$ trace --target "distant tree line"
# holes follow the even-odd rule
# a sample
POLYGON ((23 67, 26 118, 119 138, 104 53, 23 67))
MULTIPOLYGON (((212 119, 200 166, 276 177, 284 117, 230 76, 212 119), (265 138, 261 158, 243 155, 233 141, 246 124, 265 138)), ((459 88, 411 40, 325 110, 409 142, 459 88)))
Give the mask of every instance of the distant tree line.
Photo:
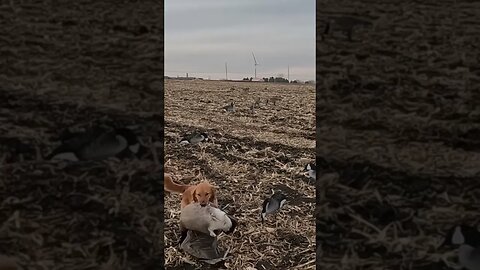
MULTIPOLYGON (((271 77, 269 78, 263 78, 263 81, 266 82, 284 82, 288 83, 289 81, 287 79, 280 77, 271 77)), ((253 79, 253 77, 248 78, 248 77, 244 78, 243 77, 243 81, 252 81, 253 79)))
MULTIPOLYGON (((266 82, 287 82, 288 84, 288 80, 284 78, 280 77, 271 77, 269 78, 263 78, 263 81, 266 82)), ((253 79, 253 77, 247 78, 249 77, 243 78, 244 81, 252 81, 253 79)))
MULTIPOLYGON (((275 77, 271 76, 273 77, 267 78, 263 78, 263 81, 266 82, 271 82, 288 83, 304 83, 302 82, 303 81, 295 80, 289 81, 289 80, 279 76, 275 77)), ((253 79, 253 77, 247 78, 249 77, 245 77, 244 79, 243 77, 243 81, 252 81, 253 79)), ((306 84, 314 84, 314 81, 310 80, 312 81, 307 81, 303 82, 306 84)))
POLYGON ((286 79, 282 77, 272 77, 268 78, 263 78, 264 82, 279 82, 288 83, 290 82, 286 79))

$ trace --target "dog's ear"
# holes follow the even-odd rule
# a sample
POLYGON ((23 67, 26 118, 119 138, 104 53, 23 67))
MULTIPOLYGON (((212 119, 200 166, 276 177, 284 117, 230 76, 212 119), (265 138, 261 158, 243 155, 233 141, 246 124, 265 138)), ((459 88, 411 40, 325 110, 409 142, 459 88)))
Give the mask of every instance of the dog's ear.
POLYGON ((192 198, 194 202, 198 202, 197 198, 196 197, 196 189, 193 189, 192 194, 192 198))

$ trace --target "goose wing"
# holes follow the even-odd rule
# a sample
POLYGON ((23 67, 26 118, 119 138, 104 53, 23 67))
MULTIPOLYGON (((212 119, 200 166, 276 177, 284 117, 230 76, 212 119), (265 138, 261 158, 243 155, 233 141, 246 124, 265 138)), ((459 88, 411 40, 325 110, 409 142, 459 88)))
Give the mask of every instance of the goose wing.
POLYGON ((181 248, 186 252, 195 257, 208 260, 218 259, 224 256, 220 252, 216 238, 210 236, 210 235, 199 232, 191 231, 189 230, 185 239, 181 244, 181 248))

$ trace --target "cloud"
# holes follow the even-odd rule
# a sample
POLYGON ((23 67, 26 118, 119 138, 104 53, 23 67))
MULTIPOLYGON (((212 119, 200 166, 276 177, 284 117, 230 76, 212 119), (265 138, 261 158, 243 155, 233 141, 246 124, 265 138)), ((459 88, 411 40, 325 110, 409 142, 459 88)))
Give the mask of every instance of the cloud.
POLYGON ((315 79, 315 2, 311 0, 302 0, 302 5, 294 0, 268 0, 264 1, 244 0, 240 1, 212 0, 167 0, 165 6, 165 67, 167 76, 170 71, 195 72, 205 74, 210 74, 212 78, 223 78, 225 61, 229 63, 229 69, 235 77, 234 70, 238 71, 238 75, 253 73, 253 59, 250 52, 254 51, 261 65, 256 68, 266 74, 274 73, 278 70, 285 69, 289 65, 296 68, 298 74, 290 74, 296 76, 300 79, 315 79), (222 74, 221 77, 214 74, 222 74))

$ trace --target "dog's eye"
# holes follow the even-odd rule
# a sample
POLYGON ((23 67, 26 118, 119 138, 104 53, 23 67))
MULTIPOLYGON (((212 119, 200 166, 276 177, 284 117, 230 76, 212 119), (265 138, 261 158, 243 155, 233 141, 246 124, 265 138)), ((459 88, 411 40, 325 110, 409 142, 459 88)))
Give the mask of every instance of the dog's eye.
POLYGON ((204 194, 207 196, 210 194, 208 193, 204 194))

